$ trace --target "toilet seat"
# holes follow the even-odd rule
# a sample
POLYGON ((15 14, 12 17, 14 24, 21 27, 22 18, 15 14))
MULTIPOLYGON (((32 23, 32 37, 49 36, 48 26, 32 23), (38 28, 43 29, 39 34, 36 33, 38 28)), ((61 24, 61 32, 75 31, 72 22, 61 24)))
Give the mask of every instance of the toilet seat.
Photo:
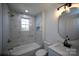
POLYGON ((43 56, 47 55, 47 51, 44 49, 38 49, 40 50, 36 51, 35 55, 38 56, 43 56))

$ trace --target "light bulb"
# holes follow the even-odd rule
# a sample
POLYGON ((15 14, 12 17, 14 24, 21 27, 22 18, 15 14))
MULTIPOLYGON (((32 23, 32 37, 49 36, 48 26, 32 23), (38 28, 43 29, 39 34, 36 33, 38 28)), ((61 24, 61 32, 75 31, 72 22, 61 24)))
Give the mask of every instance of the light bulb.
POLYGON ((66 5, 66 10, 69 14, 70 10, 66 5))

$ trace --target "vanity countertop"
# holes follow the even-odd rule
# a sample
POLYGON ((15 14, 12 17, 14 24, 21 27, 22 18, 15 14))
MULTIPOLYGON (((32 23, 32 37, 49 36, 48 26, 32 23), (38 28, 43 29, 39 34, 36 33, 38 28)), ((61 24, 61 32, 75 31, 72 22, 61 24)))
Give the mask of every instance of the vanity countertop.
POLYGON ((49 45, 49 49, 51 49, 59 54, 63 56, 65 56, 69 55, 68 51, 66 51, 70 48, 64 47, 62 43, 58 43, 50 46, 49 45))

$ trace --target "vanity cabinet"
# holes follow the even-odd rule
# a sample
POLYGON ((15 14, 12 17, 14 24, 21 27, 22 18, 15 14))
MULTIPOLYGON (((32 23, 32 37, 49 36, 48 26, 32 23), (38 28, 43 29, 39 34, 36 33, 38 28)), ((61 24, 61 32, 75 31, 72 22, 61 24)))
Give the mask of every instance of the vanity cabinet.
POLYGON ((48 49, 48 56, 62 56, 60 54, 53 50, 52 49, 48 49))

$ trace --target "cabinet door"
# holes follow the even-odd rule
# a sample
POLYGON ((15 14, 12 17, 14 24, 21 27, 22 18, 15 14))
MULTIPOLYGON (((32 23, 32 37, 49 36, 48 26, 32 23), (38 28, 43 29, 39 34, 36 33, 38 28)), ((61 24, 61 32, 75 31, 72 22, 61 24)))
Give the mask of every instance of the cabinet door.
POLYGON ((53 50, 49 48, 48 51, 48 56, 63 56, 53 50))

